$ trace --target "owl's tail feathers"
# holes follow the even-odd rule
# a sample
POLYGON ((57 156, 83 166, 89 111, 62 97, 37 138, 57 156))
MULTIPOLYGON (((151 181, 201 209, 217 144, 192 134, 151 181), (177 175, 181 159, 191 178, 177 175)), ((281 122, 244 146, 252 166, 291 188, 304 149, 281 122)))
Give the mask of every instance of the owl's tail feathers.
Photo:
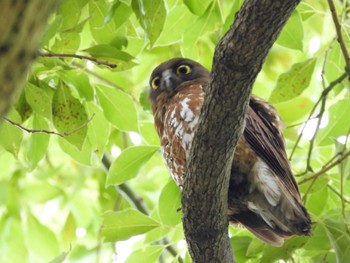
POLYGON ((246 228, 258 238, 264 242, 272 246, 278 247, 282 246, 286 237, 281 235, 280 233, 276 233, 265 223, 263 219, 256 214, 250 211, 246 211, 248 212, 229 216, 229 220, 231 224, 235 225, 240 224, 246 228))
POLYGON ((277 225, 272 226, 266 223, 265 219, 260 216, 260 215, 248 210, 248 211, 241 213, 229 216, 230 223, 235 224, 240 223, 258 238, 264 242, 272 246, 278 247, 283 246, 284 240, 288 238, 294 234, 299 235, 309 235, 311 226, 309 220, 309 218, 305 218, 305 222, 300 222, 292 224, 294 226, 292 231, 290 231, 283 229, 277 225))

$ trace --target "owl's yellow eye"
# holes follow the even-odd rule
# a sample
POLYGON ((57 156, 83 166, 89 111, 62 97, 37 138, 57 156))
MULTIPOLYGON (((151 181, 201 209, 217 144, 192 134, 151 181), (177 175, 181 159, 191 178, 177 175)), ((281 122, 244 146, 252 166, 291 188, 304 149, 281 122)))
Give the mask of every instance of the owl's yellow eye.
POLYGON ((154 77, 151 83, 153 89, 155 90, 159 87, 160 83, 160 78, 159 77, 155 77, 155 79, 154 77))
POLYGON ((179 75, 185 74, 189 74, 191 72, 191 68, 187 65, 181 65, 176 69, 176 73, 179 75))

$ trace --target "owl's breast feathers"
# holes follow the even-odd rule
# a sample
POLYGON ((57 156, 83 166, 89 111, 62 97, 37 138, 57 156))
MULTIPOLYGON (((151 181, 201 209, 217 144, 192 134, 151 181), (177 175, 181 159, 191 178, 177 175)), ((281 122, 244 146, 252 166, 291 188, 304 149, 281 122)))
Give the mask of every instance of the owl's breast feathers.
POLYGON ((180 188, 182 188, 187 167, 186 166, 186 162, 196 128, 198 124, 200 111, 203 103, 204 95, 202 82, 198 81, 191 81, 184 87, 179 89, 177 93, 171 97, 163 97, 159 96, 153 105, 153 109, 155 118, 155 125, 161 141, 161 147, 163 158, 172 177, 180 188))
MULTIPOLYGON (((311 222, 308 214, 302 204, 298 188, 293 176, 285 151, 284 141, 280 130, 283 124, 274 108, 266 102, 252 95, 247 112, 245 129, 236 147, 233 159, 228 196, 228 216, 231 223, 240 223, 246 227, 259 238, 272 245, 279 246, 283 244, 284 239, 294 234, 304 235, 310 232, 311 222)), ((194 134, 198 125, 199 117, 204 98, 204 92, 207 82, 199 79, 182 83, 173 95, 165 94, 160 94, 152 104, 155 121, 155 126, 161 140, 162 154, 169 172, 179 187, 182 188, 187 168, 186 164, 194 134)))

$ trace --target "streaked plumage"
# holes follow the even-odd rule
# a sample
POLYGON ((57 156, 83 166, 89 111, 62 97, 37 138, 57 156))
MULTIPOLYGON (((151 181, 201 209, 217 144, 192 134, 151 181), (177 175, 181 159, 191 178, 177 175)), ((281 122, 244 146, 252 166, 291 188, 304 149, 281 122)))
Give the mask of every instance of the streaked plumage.
MULTIPOLYGON (((290 165, 285 152, 284 140, 280 131, 283 125, 275 109, 265 101, 252 95, 246 117, 246 127, 236 147, 233 160, 229 189, 228 206, 228 215, 230 223, 239 223, 243 225, 259 238, 269 244, 279 246, 283 244, 284 239, 294 234, 301 235, 306 235, 310 233, 311 224, 309 216, 302 204, 298 188, 291 171, 290 165)), ((180 188, 184 185, 186 172, 186 164, 194 133, 197 127, 201 108, 203 103, 205 89, 209 82, 209 72, 199 64, 191 60, 180 58, 175 58, 159 65, 153 72, 150 79, 151 90, 150 94, 156 129, 161 141, 163 159, 172 177, 180 188)))

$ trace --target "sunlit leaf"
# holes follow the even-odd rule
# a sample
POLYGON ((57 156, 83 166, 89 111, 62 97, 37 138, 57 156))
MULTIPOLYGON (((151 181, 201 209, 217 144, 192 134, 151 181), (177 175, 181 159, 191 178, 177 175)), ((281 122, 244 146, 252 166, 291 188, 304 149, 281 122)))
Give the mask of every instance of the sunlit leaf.
POLYGON ((11 217, 0 221, 1 225, 1 243, 2 253, 1 258, 2 260, 6 259, 8 263, 9 262, 22 262, 24 258, 27 258, 29 253, 28 248, 25 243, 25 234, 21 222, 17 218, 11 217))
POLYGON ((309 59, 307 60, 293 65, 289 71, 280 75, 277 82, 276 86, 273 91, 271 95, 269 100, 273 103, 282 102, 292 99, 295 97, 300 95, 309 85, 315 67, 316 59, 309 59))
MULTIPOLYGON (((43 133, 33 133, 30 137, 30 141, 27 156, 32 168, 35 168, 37 164, 44 156, 47 150, 47 147, 49 143, 50 135, 46 133, 42 132, 43 133)), ((49 130, 49 127, 46 120, 42 117, 37 115, 34 115, 33 120, 33 129, 38 130, 49 130)))
POLYGON ((340 100, 335 104, 330 107, 328 112, 328 125, 324 128, 320 129, 317 137, 317 141, 322 145, 330 144, 340 136, 348 134, 349 130, 349 125, 343 125, 345 124, 349 124, 350 116, 350 100, 340 100))
POLYGON ((30 83, 27 83, 27 85, 25 89, 25 96, 28 103, 31 107, 33 109, 39 114, 48 119, 51 119, 51 100, 44 90, 30 83))
POLYGON ((154 124, 153 122, 147 121, 140 121, 139 124, 139 129, 141 134, 143 138, 148 144, 153 145, 159 145, 160 143, 159 138, 155 129, 154 124))
MULTIPOLYGON (((17 157, 18 154, 20 149, 20 145, 22 140, 23 133, 21 129, 6 121, 2 120, 2 122, 0 122, 0 144, 3 148, 17 157)), ((9 114, 8 113, 7 118, 14 122, 19 123, 21 122, 21 119, 19 115, 16 110, 11 110, 9 114)))
POLYGON ((59 246, 58 241, 55 235, 48 227, 44 225, 40 222, 32 215, 28 215, 26 226, 26 235, 27 243, 29 247, 31 252, 34 253, 43 260, 49 261, 50 260, 59 254, 59 246))
POLYGON ((125 93, 119 90, 110 88, 103 86, 97 86, 96 90, 105 116, 111 123, 113 125, 120 130, 125 131, 137 131, 137 116, 135 107, 131 98, 125 93))
POLYGON ((85 109, 78 99, 74 98, 71 94, 69 88, 61 81, 59 86, 58 86, 54 96, 52 106, 53 122, 57 130, 62 134, 67 133, 71 134, 63 138, 67 140, 67 141, 75 146, 79 149, 81 149, 87 134, 87 124, 88 117, 85 109))
POLYGON ((276 43, 288 48, 295 49, 302 51, 303 49, 303 39, 304 35, 303 30, 303 24, 300 16, 298 12, 294 11, 289 19, 286 24, 281 33, 277 39, 276 43))
POLYGON ((113 40, 115 31, 115 25, 113 20, 106 19, 109 13, 109 9, 107 4, 105 0, 99 0, 95 1, 89 1, 89 13, 93 16, 89 21, 90 28, 90 32, 92 36, 97 43, 102 43, 109 44, 113 40))
POLYGON ((126 259, 125 263, 144 262, 158 262, 158 259, 164 249, 164 246, 158 245, 153 245, 149 246, 146 246, 140 249, 136 250, 126 259))
POLYGON ((87 99, 85 100, 91 101, 94 97, 94 92, 87 75, 81 72, 72 70, 63 70, 58 72, 58 74, 63 81, 64 81, 66 85, 77 90, 81 96, 81 97, 87 99))
POLYGON ((137 235, 143 234, 159 226, 159 224, 155 221, 149 217, 136 210, 132 209, 128 209, 123 211, 113 212, 106 212, 103 216, 103 220, 101 232, 102 236, 104 237, 106 242, 114 242, 122 240, 126 240, 131 237, 137 235))
POLYGON ((181 219, 182 215, 181 211, 177 211, 181 208, 181 193, 179 189, 173 180, 172 180, 163 188, 159 198, 158 204, 159 208, 159 215, 163 224, 171 225, 175 225, 181 222, 181 219))
POLYGON ((337 260, 337 262, 346 262, 350 257, 350 235, 348 229, 348 227, 344 221, 338 218, 336 219, 330 218, 325 220, 325 224, 324 226, 328 237, 336 254, 337 260))
POLYGON ((160 0, 151 0, 153 1, 145 0, 132 0, 132 7, 142 27, 145 31, 148 38, 150 42, 151 46, 153 45, 159 36, 162 31, 164 25, 166 14, 166 10, 164 5, 164 1, 160 0))
POLYGON ((120 184, 136 176, 139 170, 144 163, 148 161, 159 148, 158 146, 134 146, 128 148, 122 152, 114 162, 113 162, 108 174, 106 182, 107 185, 120 184))
POLYGON ((88 135, 89 142, 90 142, 94 153, 98 156, 102 156, 104 152, 104 147, 106 146, 110 131, 110 126, 109 122, 105 119, 103 113, 99 107, 93 103, 87 103, 86 106, 87 112, 90 116, 94 116, 92 120, 89 124, 88 135))
POLYGON ((205 11, 206 9, 212 1, 212 0, 195 1, 191 0, 184 0, 184 3, 187 7, 192 13, 198 15, 196 16, 201 16, 205 11))

